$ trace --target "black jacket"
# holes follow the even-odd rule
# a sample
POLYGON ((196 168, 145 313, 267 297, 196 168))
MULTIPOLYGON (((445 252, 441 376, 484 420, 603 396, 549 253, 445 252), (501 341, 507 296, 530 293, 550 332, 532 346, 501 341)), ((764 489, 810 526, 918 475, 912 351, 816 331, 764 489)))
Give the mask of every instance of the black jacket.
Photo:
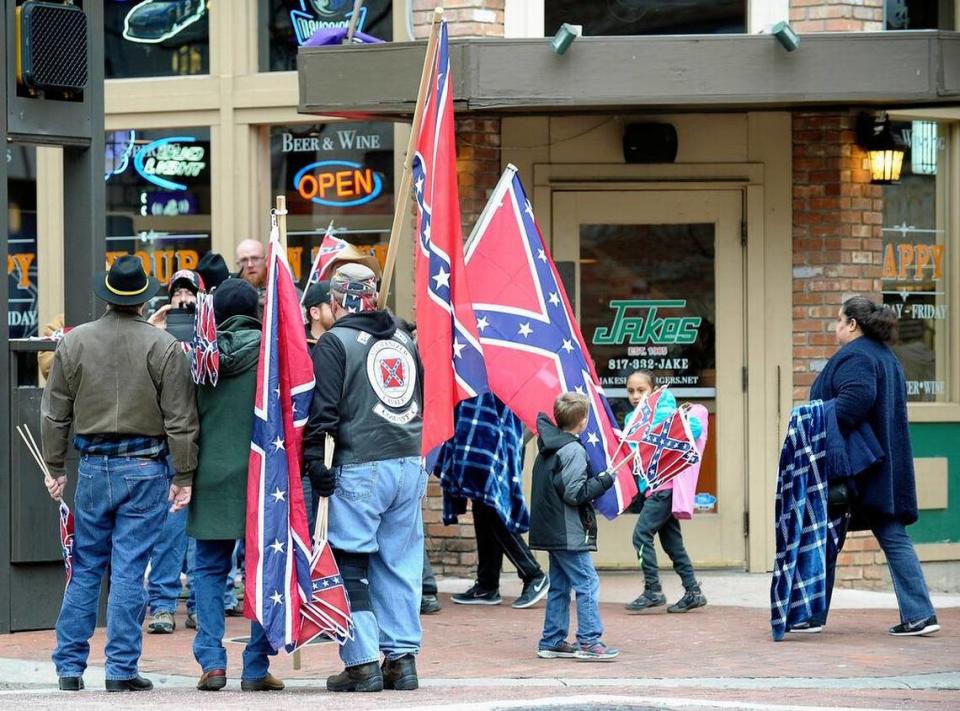
POLYGON ((860 337, 843 346, 828 362, 810 390, 811 399, 836 400, 836 416, 840 431, 848 445, 848 455, 857 463, 850 446, 853 434, 862 433, 884 453, 875 464, 861 473, 854 479, 852 531, 870 528, 870 521, 881 519, 895 519, 908 526, 919 518, 913 458, 907 415, 907 392, 903 370, 893 351, 887 346, 868 337, 860 337))
POLYGON ((597 477, 592 477, 586 450, 575 435, 557 428, 546 414, 538 415, 538 455, 534 464, 531 501, 531 524, 529 534, 530 548, 542 550, 595 551, 597 539, 597 518, 591 502, 614 484, 613 476, 605 472, 597 477))
MULTIPOLYGON (((338 440, 333 464, 375 461, 408 456, 419 456, 423 378, 422 365, 411 338, 403 332, 397 334, 398 328, 391 313, 382 310, 350 314, 337 321, 333 329, 323 334, 311 352, 316 382, 309 417, 304 434, 304 461, 323 461, 325 434, 332 434, 338 440), (395 421, 378 414, 383 409, 374 388, 366 385, 367 381, 380 375, 380 370, 357 360, 356 353, 349 366, 346 346, 341 337, 345 334, 353 334, 352 340, 366 333, 362 343, 370 345, 396 337, 407 344, 412 354, 412 372, 403 374, 403 380, 413 380, 414 394, 401 406, 411 410, 409 417, 395 421), (377 432, 376 436, 350 437, 360 431, 377 432)), ((399 342, 397 348, 405 348, 399 342)))

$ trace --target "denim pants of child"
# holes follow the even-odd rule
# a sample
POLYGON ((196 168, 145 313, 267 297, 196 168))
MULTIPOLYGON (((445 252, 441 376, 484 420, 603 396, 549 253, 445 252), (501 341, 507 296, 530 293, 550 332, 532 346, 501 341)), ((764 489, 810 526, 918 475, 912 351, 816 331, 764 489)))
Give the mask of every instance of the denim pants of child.
MULTIPOLYGON (((195 560, 192 579, 196 592, 197 631, 193 643, 194 655, 203 672, 227 668, 227 654, 222 642, 225 630, 225 610, 223 604, 224 586, 231 568, 236 540, 197 540, 195 560)), ((269 656, 276 654, 267 640, 265 632, 261 625, 255 621, 251 623, 250 636, 243 653, 242 680, 259 680, 267 677, 269 666, 269 656)))
POLYGON ((600 640, 604 629, 599 614, 599 580, 589 551, 549 551, 549 589, 546 607, 543 634, 539 644, 540 649, 555 648, 565 641, 569 630, 570 604, 570 590, 576 591, 577 627, 576 638, 578 643, 588 645, 600 640))
POLYGON ((145 610, 144 574, 148 560, 163 526, 168 507, 169 472, 165 462, 157 459, 84 455, 80 459, 74 510, 75 526, 72 579, 66 588, 56 627, 57 645, 52 656, 59 677, 79 677, 86 670, 90 639, 95 629, 102 578, 110 565, 110 587, 107 607, 106 660, 105 677, 109 680, 124 680, 136 677, 142 648, 142 626, 145 610))
POLYGON ((369 592, 372 611, 351 611, 356 634, 341 647, 340 656, 347 667, 379 661, 381 652, 391 660, 419 652, 422 634, 419 613, 421 597, 423 557, 423 528, 421 503, 426 487, 426 474, 419 456, 340 466, 336 468, 337 489, 329 504, 329 540, 334 549, 351 553, 369 554, 368 572, 369 592))

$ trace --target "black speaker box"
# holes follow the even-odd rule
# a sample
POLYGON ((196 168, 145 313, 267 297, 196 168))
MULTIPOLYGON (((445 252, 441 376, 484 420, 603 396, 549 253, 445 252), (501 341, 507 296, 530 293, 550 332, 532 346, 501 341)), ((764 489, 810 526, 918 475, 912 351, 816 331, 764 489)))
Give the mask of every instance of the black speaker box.
POLYGON ((632 123, 625 126, 623 138, 623 147, 624 161, 629 164, 650 163, 671 163, 675 161, 677 155, 678 145, 677 132, 673 125, 665 123, 632 123))

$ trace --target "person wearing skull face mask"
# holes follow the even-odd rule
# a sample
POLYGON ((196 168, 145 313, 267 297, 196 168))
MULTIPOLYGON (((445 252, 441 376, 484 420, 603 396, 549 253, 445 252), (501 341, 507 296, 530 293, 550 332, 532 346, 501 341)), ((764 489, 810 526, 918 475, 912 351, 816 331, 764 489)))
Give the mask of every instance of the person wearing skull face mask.
POLYGON ((350 598, 355 636, 339 649, 345 670, 327 679, 328 691, 412 690, 419 687, 414 655, 419 652, 422 634, 419 617, 423 545, 422 501, 428 480, 420 457, 422 421, 422 368, 416 345, 388 311, 377 308, 376 275, 366 266, 350 262, 338 268, 329 285, 335 325, 321 336, 312 354, 317 383, 304 439, 304 459, 319 495, 329 497, 329 538, 350 598), (332 471, 324 466, 324 442, 329 433, 335 440, 332 471))

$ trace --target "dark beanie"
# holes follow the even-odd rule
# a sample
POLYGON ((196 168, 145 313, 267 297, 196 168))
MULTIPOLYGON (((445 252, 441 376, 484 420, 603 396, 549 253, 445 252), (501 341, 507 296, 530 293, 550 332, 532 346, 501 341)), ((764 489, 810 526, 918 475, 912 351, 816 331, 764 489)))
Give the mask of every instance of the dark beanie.
POLYGON ((196 267, 196 271, 201 275, 204 285, 208 292, 219 286, 223 281, 229 277, 229 271, 226 263, 224 259, 220 254, 212 252, 207 252, 199 261, 196 267))
POLYGON ((228 278, 222 282, 218 288, 213 292, 213 302, 215 321, 219 325, 232 316, 241 315, 257 318, 258 309, 258 290, 244 280, 237 278, 228 278))
POLYGON ((330 299, 330 282, 325 280, 313 284, 309 286, 304 297, 303 304, 304 308, 310 308, 325 303, 329 303, 330 299))

